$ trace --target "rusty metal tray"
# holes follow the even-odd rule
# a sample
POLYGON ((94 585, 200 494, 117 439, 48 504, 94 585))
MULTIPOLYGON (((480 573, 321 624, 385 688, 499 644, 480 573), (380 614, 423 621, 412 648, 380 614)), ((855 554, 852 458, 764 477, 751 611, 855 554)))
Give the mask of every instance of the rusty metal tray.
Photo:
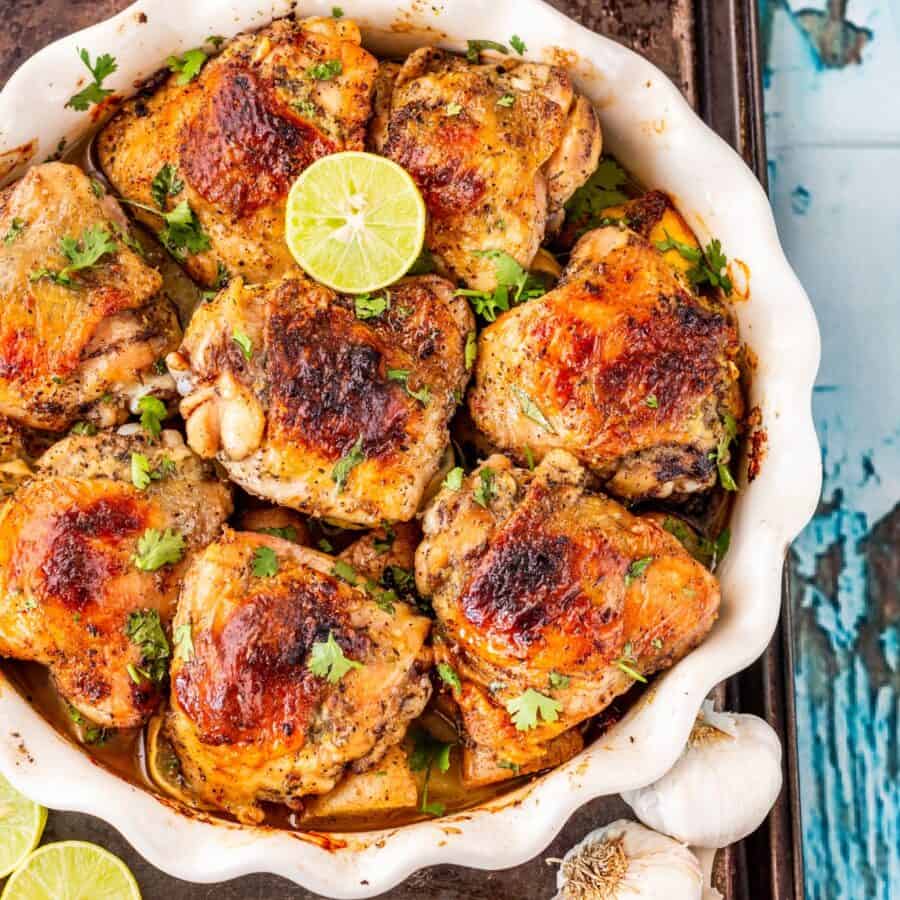
MULTIPOLYGON (((702 117, 741 154, 764 184, 766 166, 756 0, 548 0, 571 18, 628 46, 654 61, 680 88, 702 117)), ((777 730, 787 751, 785 789, 767 824, 748 839, 718 854, 714 882, 727 900, 800 900, 804 897, 795 753, 789 605, 785 603, 781 627, 764 657, 757 664, 718 689, 724 705, 765 716, 777 730)), ((420 872, 383 897, 393 900, 496 900, 547 900, 555 891, 555 869, 544 863, 547 857, 559 856, 593 827, 630 813, 619 797, 601 798, 579 810, 544 854, 516 869, 490 873, 445 865, 420 872)), ((111 827, 89 816, 72 813, 52 813, 45 839, 54 840, 75 838, 96 841, 122 856, 137 875, 145 900, 182 900, 214 897, 218 900, 308 900, 316 896, 273 876, 253 876, 217 886, 187 884, 162 874, 141 859, 111 827)), ((106 18, 125 7, 131 0, 101 0, 79 5, 66 0, 0 0, 0 10, 7 25, 0 37, 0 84, 33 52, 58 37, 106 18)), ((789 585, 785 576, 784 597, 788 597, 789 585)))

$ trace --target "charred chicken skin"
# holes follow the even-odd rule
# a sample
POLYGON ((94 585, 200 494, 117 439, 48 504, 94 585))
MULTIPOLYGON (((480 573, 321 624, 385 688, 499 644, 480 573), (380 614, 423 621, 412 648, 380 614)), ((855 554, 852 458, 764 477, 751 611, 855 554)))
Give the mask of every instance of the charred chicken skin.
POLYGON ((259 822, 265 814, 259 803, 273 800, 299 810, 304 796, 328 793, 346 772, 365 772, 377 765, 387 751, 401 741, 410 721, 421 713, 431 693, 432 650, 425 646, 431 623, 402 601, 383 609, 334 558, 272 536, 229 531, 195 559, 185 579, 174 624, 175 634, 184 636, 172 666, 172 694, 166 729, 181 761, 182 777, 201 800, 227 810, 243 822, 259 822))
POLYGON ((23 178, 0 193, 0 371, 0 413, 33 428, 61 431, 82 417, 107 426, 123 420, 138 396, 151 391, 161 396, 175 393, 170 377, 157 374, 153 365, 179 342, 180 331, 173 307, 161 292, 162 278, 133 251, 126 220, 114 200, 96 195, 87 176, 75 165, 47 163, 31 168, 23 178))
POLYGON ((38 462, 36 476, 18 489, 0 511, 0 655, 35 661, 49 667, 61 696, 82 715, 105 727, 132 727, 142 724, 157 706, 168 663, 165 629, 172 616, 186 556, 215 537, 231 509, 230 492, 184 444, 177 432, 165 431, 158 442, 112 434, 67 437, 49 449, 38 462), (146 461, 147 485, 138 490, 132 478, 134 453, 146 461), (161 555, 160 539, 168 543, 168 553, 161 555))
POLYGON ((606 483, 606 491, 627 499, 681 497, 713 487, 720 467, 728 463, 735 424, 744 413, 737 362, 740 347, 736 327, 720 302, 697 295, 654 245, 630 230, 610 225, 588 233, 578 242, 557 289, 504 314, 480 334, 474 386, 468 397, 473 422, 498 446, 524 460, 527 447, 538 459, 555 447, 571 452, 606 483))
POLYGON ((568 452, 551 450, 534 472, 516 468, 505 456, 493 455, 467 478, 460 491, 442 490, 424 516, 424 539, 416 553, 416 580, 420 593, 431 598, 438 620, 435 640, 436 659, 454 668, 462 685, 454 693, 465 735, 464 776, 468 784, 483 784, 556 763, 580 749, 580 739, 569 730, 600 711, 642 677, 671 666, 702 640, 716 619, 720 594, 715 578, 683 549, 679 541, 652 521, 636 517, 607 497, 586 492, 587 470, 568 452))
POLYGON ((452 285, 435 275, 404 279, 374 298, 344 298, 300 276, 261 286, 247 286, 237 278, 213 302, 198 308, 179 351, 169 356, 168 364, 184 397, 181 407, 190 446, 204 458, 217 457, 235 482, 251 493, 298 510, 363 526, 412 519, 448 442, 448 424, 466 384, 465 346, 475 324, 463 298, 454 297, 452 285))
POLYGON ((191 81, 182 85, 174 74, 160 89, 128 101, 99 136, 98 152, 103 170, 120 195, 152 208, 138 211, 139 218, 158 231, 162 221, 151 210, 187 202, 207 238, 196 243, 193 252, 178 251, 190 276, 211 287, 231 273, 254 283, 278 277, 296 268, 284 239, 285 200, 293 180, 313 161, 336 151, 363 149, 378 61, 360 46, 359 27, 347 19, 313 18, 302 21, 284 18, 257 32, 238 36, 191 81), (165 195, 154 197, 153 180, 168 166, 165 195))
POLYGON ((369 139, 373 147, 408 170, 422 191, 430 215, 426 243, 443 267, 474 289, 489 290, 497 284, 494 264, 485 251, 502 250, 527 269, 547 232, 561 225, 564 203, 595 169, 602 145, 598 120, 590 101, 575 94, 568 74, 560 68, 535 63, 506 61, 478 65, 433 47, 414 51, 400 68, 385 63, 377 81, 374 125, 369 139))

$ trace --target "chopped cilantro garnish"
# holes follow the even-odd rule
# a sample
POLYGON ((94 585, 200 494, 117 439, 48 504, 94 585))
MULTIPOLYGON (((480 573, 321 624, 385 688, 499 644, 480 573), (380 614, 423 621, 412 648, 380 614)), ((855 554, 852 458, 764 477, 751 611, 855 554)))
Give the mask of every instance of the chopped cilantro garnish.
POLYGON ((297 531, 295 527, 291 525, 280 527, 265 527, 256 529, 257 533, 265 534, 271 536, 277 537, 285 540, 294 542, 297 538, 297 531))
POLYGON ((97 434, 97 427, 94 423, 86 421, 80 421, 73 424, 70 430, 71 434, 86 436, 93 436, 97 434))
POLYGON ((199 220, 186 200, 180 203, 169 212, 162 214, 166 224, 159 234, 160 242, 177 258, 182 258, 186 255, 203 252, 209 249, 211 245, 209 237, 203 229, 199 220))
POLYGON ((527 51, 527 47, 523 40, 519 36, 514 34, 509 41, 510 45, 519 55, 523 55, 527 51))
POLYGON ((645 399, 645 405, 652 409, 659 409, 659 402, 655 394, 649 394, 645 399))
POLYGON ((334 466, 331 473, 331 479, 336 483, 338 491, 343 491, 352 470, 363 462, 366 457, 362 447, 362 436, 360 435, 349 450, 342 456, 334 466))
POLYGON ((132 611, 128 617, 125 630, 130 640, 140 648, 142 656, 140 672, 153 681, 158 683, 164 680, 168 670, 168 662, 170 655, 170 647, 161 623, 158 611, 151 609, 140 611, 132 611))
POLYGON ((549 685, 552 690, 568 688, 571 678, 567 676, 558 673, 552 670, 549 674, 549 685))
POLYGON ((467 49, 466 56, 469 62, 476 64, 480 61, 480 53, 484 50, 493 50, 503 54, 508 55, 508 49, 504 44, 489 40, 471 39, 467 41, 467 49))
POLYGON ((17 217, 14 217, 11 222, 9 227, 3 239, 4 244, 8 246, 15 242, 26 228, 26 223, 21 219, 17 217))
POLYGON ((362 663, 347 658, 344 654, 342 649, 335 639, 333 632, 329 631, 327 640, 313 643, 308 665, 311 672, 316 676, 326 678, 328 682, 334 684, 338 682, 352 669, 359 669, 363 667, 362 663))
POLYGON ((424 385, 418 390, 411 389, 408 383, 410 372, 405 369, 390 369, 386 371, 389 380, 402 383, 407 394, 411 397, 417 400, 424 406, 428 406, 431 398, 431 393, 428 386, 424 385))
POLYGON ((733 291, 733 284, 727 272, 727 257, 722 251, 721 244, 718 239, 714 239, 705 247, 702 260, 686 274, 695 288, 708 283, 714 288, 719 288, 729 297, 733 291))
POLYGON ((533 689, 529 688, 522 694, 508 701, 506 707, 517 729, 521 731, 526 731, 537 727, 539 718, 548 724, 557 721, 561 704, 557 701, 533 689))
POLYGON ((333 59, 314 64, 307 69, 309 76, 314 79, 320 81, 326 81, 330 80, 343 73, 343 68, 341 60, 333 59))
POLYGON ((489 507, 491 501, 495 495, 494 490, 494 471, 489 467, 483 467, 478 471, 479 479, 479 483, 474 491, 473 498, 475 502, 485 508, 489 507))
POLYGON ((337 6, 332 6, 332 18, 339 18, 343 17, 344 13, 341 7, 337 6))
POLYGON ((461 682, 457 673, 448 663, 442 662, 437 665, 437 672, 441 679, 454 693, 461 691, 461 682))
POLYGON ((79 727, 81 739, 87 744, 97 745, 105 742, 108 736, 107 729, 94 724, 87 719, 73 706, 69 705, 68 710, 70 718, 74 724, 79 727))
POLYGON ((246 361, 251 361, 253 351, 251 339, 243 332, 235 327, 232 337, 234 343, 238 345, 246 361))
POLYGON ((462 111, 462 107, 459 103, 451 102, 446 105, 445 110, 445 114, 449 117, 455 117, 459 115, 462 111))
POLYGON ((555 434, 556 431, 543 412, 529 395, 523 390, 516 385, 511 389, 518 400, 521 411, 528 418, 550 433, 555 434))
POLYGON ((321 551, 327 554, 333 553, 334 547, 330 541, 326 538, 322 538, 318 540, 317 545, 321 551))
POLYGON ((677 240, 671 237, 668 231, 664 231, 666 240, 658 242, 654 242, 654 246, 661 252, 664 253, 674 249, 687 261, 698 262, 702 259, 703 254, 700 248, 677 240))
POLYGON ((144 454, 133 452, 131 455, 131 479, 133 484, 137 489, 142 490, 146 489, 151 482, 150 467, 148 459, 144 454))
POLYGON ((354 586, 358 584, 358 576, 355 569, 348 563, 344 560, 338 558, 334 563, 332 569, 332 574, 336 577, 348 584, 354 586))
POLYGON ((156 571, 165 565, 174 564, 180 561, 184 553, 186 545, 183 536, 173 529, 167 529, 163 532, 153 528, 147 528, 138 540, 137 553, 132 557, 137 568, 143 571, 156 571))
POLYGON ((168 56, 166 63, 172 73, 177 73, 176 83, 180 85, 186 85, 197 76, 208 58, 208 54, 202 49, 194 48, 179 56, 168 56))
POLYGON ((91 63, 89 52, 85 49, 78 48, 77 52, 81 60, 90 72, 93 80, 88 86, 71 97, 65 105, 77 111, 86 111, 90 106, 101 102, 108 96, 114 92, 110 89, 105 88, 101 85, 105 79, 117 70, 117 64, 114 58, 108 54, 98 55, 95 62, 91 63))
POLYGON ((175 626, 173 637, 173 641, 175 649, 175 657, 189 662, 193 657, 195 652, 192 635, 192 627, 190 623, 175 626))
POLYGON ((460 467, 453 467, 447 474, 442 484, 443 487, 455 491, 461 490, 464 474, 464 470, 460 467))
POLYGON ((513 257, 501 250, 492 249, 484 251, 475 251, 475 255, 490 259, 494 262, 497 283, 497 287, 491 292, 469 289, 458 289, 454 294, 470 298, 476 312, 489 322, 495 321, 498 313, 507 310, 513 305, 541 296, 546 292, 543 281, 525 270, 513 257))
POLYGON ((629 642, 624 645, 622 654, 619 658, 612 661, 615 666, 634 680, 647 684, 647 679, 636 669, 637 661, 633 654, 632 644, 629 642))
POLYGON ((625 585, 626 589, 643 574, 653 561, 654 556, 648 556, 632 562, 627 571, 625 577, 625 585))
POLYGON ((414 743, 408 759, 410 771, 425 771, 425 775, 419 808, 422 812, 435 816, 443 815, 445 811, 444 804, 437 802, 429 802, 429 786, 432 767, 436 764, 441 772, 447 772, 450 767, 450 754, 454 744, 441 742, 424 731, 418 730, 411 733, 414 743))
POLYGON ((378 317, 391 308, 391 301, 390 292, 386 291, 383 295, 373 296, 369 294, 360 295, 354 298, 354 309, 356 317, 362 320, 378 317))
POLYGON ((251 564, 252 574, 256 577, 272 577, 277 574, 279 567, 278 559, 275 552, 272 548, 265 546, 260 546, 254 551, 251 564))
POLYGON ((154 439, 158 437, 162 428, 162 422, 168 415, 167 408, 160 399, 150 395, 146 395, 138 400, 138 409, 140 413, 140 423, 143 429, 154 439))
POLYGON ((731 472, 728 464, 731 457, 730 446, 737 438, 737 423, 733 416, 727 413, 723 417, 723 434, 715 451, 709 457, 716 463, 720 482, 724 489, 730 491, 738 491, 738 486, 731 472))
POLYGON ((161 211, 165 210, 167 205, 167 198, 179 194, 184 188, 184 182, 178 176, 175 167, 167 163, 161 167, 153 179, 150 190, 151 196, 161 211))
POLYGON ((117 245, 111 234, 100 223, 85 229, 79 239, 67 235, 60 239, 60 251, 66 258, 69 264, 59 271, 54 271, 44 268, 32 271, 29 276, 31 281, 47 278, 55 283, 65 286, 72 286, 72 274, 95 267, 105 255, 116 253, 117 245))
POLYGON ((600 162, 597 168, 587 181, 575 192, 565 205, 567 218, 578 226, 579 234, 603 224, 608 224, 608 220, 602 215, 605 209, 625 203, 630 198, 619 189, 628 183, 628 176, 615 159, 606 156, 600 162))
POLYGON ((470 331, 467 335, 464 354, 465 367, 467 371, 471 370, 477 357, 477 337, 475 331, 470 331))
POLYGON ((509 108, 513 106, 515 102, 515 96, 512 94, 505 94, 498 99, 496 105, 505 108, 509 108))

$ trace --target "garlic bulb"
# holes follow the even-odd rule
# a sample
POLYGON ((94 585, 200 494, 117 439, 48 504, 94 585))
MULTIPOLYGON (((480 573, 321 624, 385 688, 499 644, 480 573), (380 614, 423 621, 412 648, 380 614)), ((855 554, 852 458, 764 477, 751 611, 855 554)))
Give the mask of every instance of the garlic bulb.
POLYGON ((781 747, 778 736, 766 722, 756 716, 714 712, 711 701, 706 701, 682 755, 670 771, 656 782, 642 789, 623 793, 622 797, 631 807, 640 821, 661 832, 696 847, 721 848, 741 839, 752 832, 762 823, 776 801, 782 786, 781 747))
POLYGON ((558 891, 553 900, 670 900, 701 900, 703 887, 701 868, 695 856, 682 844, 633 822, 620 820, 590 833, 569 851, 562 860, 550 860, 561 863, 557 876, 558 891))

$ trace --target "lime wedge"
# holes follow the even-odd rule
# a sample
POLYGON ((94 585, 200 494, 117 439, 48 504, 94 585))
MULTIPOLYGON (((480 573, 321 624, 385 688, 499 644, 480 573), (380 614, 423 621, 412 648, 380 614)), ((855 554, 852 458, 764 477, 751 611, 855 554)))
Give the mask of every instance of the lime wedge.
POLYGON ((419 256, 424 241, 426 214, 424 202, 413 180, 405 170, 391 160, 365 152, 347 151, 323 157, 307 168, 294 182, 287 201, 286 218, 286 241, 296 261, 311 277, 335 290, 346 293, 364 293, 382 288, 403 276, 419 256))
POLYGON ((45 845, 28 856, 22 866, 10 876, 0 900, 141 900, 140 890, 131 872, 119 858, 96 845, 79 841, 65 841, 45 845))
POLYGON ((0 878, 4 877, 14 870, 39 842, 46 822, 47 810, 18 793, 1 774, 0 777, 0 878))

